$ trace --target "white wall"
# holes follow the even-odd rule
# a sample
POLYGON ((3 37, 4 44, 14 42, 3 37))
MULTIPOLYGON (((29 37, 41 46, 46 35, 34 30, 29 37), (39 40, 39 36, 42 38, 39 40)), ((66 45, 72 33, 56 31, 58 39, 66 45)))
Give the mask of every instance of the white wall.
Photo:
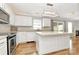
POLYGON ((14 25, 15 21, 15 14, 13 10, 10 5, 6 4, 4 4, 5 8, 2 8, 9 14, 10 18, 9 19, 10 25, 14 25))
POLYGON ((55 4, 54 5, 54 11, 56 11, 58 15, 60 15, 62 17, 71 17, 70 13, 71 14, 75 15, 72 13, 76 13, 74 12, 78 13, 79 12, 79 8, 78 5, 79 7, 78 3, 57 3, 55 4))
POLYGON ((48 26, 50 27, 51 25, 51 19, 45 18, 43 18, 43 27, 48 26))
POLYGON ((32 26, 32 17, 26 16, 16 15, 15 20, 15 26, 32 26))

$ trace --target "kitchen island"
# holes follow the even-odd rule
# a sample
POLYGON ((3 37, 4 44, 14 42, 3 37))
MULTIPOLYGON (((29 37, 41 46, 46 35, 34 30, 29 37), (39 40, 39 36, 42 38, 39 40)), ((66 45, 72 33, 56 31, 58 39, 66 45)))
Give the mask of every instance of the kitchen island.
POLYGON ((59 32, 53 32, 49 31, 51 32, 36 32, 37 36, 35 37, 37 38, 36 41, 36 47, 38 54, 45 54, 58 51, 66 49, 69 49, 70 47, 70 37, 71 33, 59 32))

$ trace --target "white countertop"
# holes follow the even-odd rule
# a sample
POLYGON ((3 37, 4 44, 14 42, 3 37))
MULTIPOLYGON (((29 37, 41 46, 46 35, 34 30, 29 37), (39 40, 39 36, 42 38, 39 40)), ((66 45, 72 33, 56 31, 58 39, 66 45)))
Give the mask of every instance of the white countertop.
POLYGON ((9 35, 2 35, 4 36, 0 36, 0 40, 5 38, 9 35))
POLYGON ((70 34, 72 33, 62 32, 57 32, 48 31, 44 32, 36 32, 37 34, 45 36, 50 35, 61 35, 70 34))

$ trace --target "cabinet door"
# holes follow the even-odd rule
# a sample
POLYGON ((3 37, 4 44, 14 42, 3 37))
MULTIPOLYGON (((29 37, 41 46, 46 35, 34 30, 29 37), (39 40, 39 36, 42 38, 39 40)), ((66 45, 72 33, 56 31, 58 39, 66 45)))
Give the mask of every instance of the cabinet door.
POLYGON ((19 32, 18 31, 16 40, 17 44, 20 43, 22 43, 30 41, 35 41, 35 39, 36 37, 34 32, 19 32))
POLYGON ((26 32, 26 37, 27 41, 35 41, 35 33, 33 32, 26 32))
POLYGON ((7 43, 6 38, 2 39, 0 41, 0 55, 7 55, 7 43))
POLYGON ((58 41, 57 44, 58 49, 61 49, 59 50, 69 48, 70 44, 70 40, 68 35, 64 35, 62 36, 57 36, 58 39, 56 40, 58 41))
POLYGON ((0 47, 0 55, 7 55, 7 46, 2 46, 4 47, 0 47))

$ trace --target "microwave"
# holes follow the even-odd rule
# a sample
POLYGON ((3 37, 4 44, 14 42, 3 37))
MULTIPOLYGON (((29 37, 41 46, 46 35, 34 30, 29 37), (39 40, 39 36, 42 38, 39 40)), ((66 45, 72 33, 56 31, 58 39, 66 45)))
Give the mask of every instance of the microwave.
POLYGON ((0 9, 0 24, 9 24, 9 15, 6 11, 1 8, 0 9))

